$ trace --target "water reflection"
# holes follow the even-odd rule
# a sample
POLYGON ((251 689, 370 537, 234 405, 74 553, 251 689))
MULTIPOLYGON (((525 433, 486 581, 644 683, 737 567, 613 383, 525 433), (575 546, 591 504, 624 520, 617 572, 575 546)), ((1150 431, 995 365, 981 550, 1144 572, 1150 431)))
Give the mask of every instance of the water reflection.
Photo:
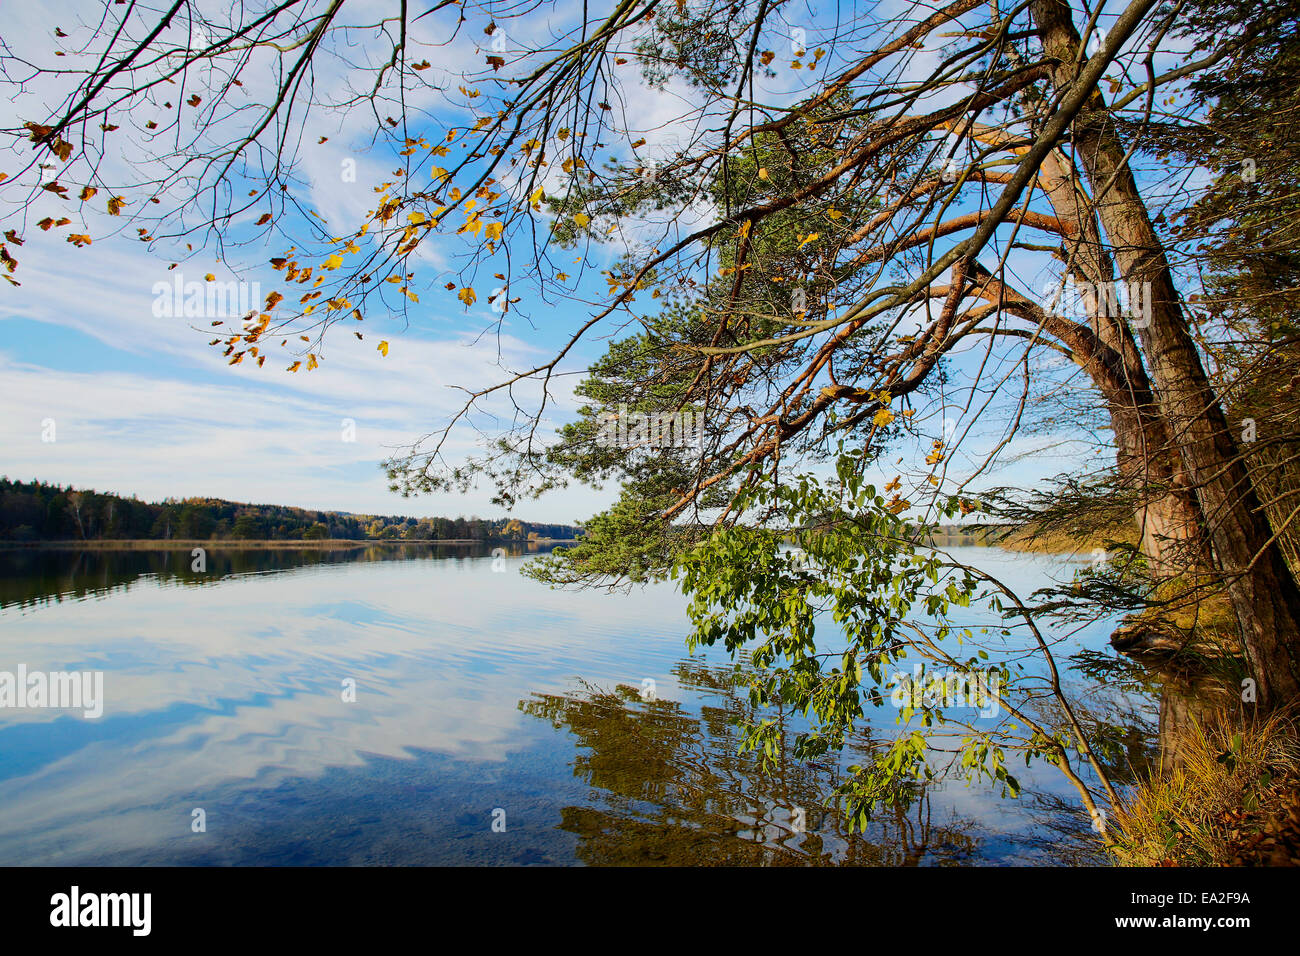
MULTIPOLYGON (((789 755, 796 723, 785 713, 776 714, 782 741, 775 768, 762 772, 757 754, 738 754, 742 736, 738 726, 756 715, 746 696, 750 677, 740 668, 710 666, 684 659, 672 669, 679 685, 701 701, 696 708, 656 697, 648 700, 642 689, 622 684, 609 691, 588 686, 566 695, 536 694, 520 703, 521 710, 573 735, 577 749, 572 773, 594 790, 590 805, 564 807, 561 827, 579 837, 577 856, 589 865, 908 865, 965 862, 976 850, 975 822, 944 813, 937 824, 927 787, 919 784, 899 790, 897 804, 876 817, 864 832, 849 833, 842 815, 827 807, 833 790, 842 777, 839 763, 794 761, 789 755)), ((849 763, 866 761, 875 748, 871 739, 855 736, 844 756, 849 763)))
MULTIPOLYGON (((684 659, 685 603, 669 585, 620 594, 554 592, 516 573, 527 558, 519 547, 502 563, 483 546, 384 545, 347 550, 208 550, 206 574, 192 572, 189 551, 0 551, 0 669, 104 670, 105 714, 95 721, 52 710, 0 710, 0 864, 553 864, 668 863, 929 865, 974 862, 1057 862, 1061 833, 1078 829, 1073 793, 1052 767, 1024 771, 1025 797, 1007 801, 987 787, 948 782, 911 790, 856 835, 822 805, 848 763, 861 760, 896 730, 889 711, 875 715, 841 760, 802 764, 781 754, 774 772, 760 773, 753 755, 738 755, 739 721, 750 715, 745 680, 718 651, 684 659), (207 810, 208 833, 190 832, 194 807, 207 810), (496 807, 510 816, 505 834, 490 830, 496 807), (357 681, 356 703, 340 699, 343 678, 357 681), (656 700, 641 699, 641 681, 655 680, 656 700)), ((1152 737, 1129 697, 1099 684, 1080 687, 1091 720, 1115 725, 1107 760, 1119 771, 1140 761, 1152 737)), ((1030 585, 1045 572, 1031 560, 981 548, 981 560, 1011 560, 1030 585)), ((1102 648, 1106 631, 1076 640, 1102 648)), ((799 719, 777 713, 792 737, 799 719)))
POLYGON ((461 543, 402 544, 358 542, 355 546, 257 548, 204 548, 203 571, 195 571, 190 548, 151 550, 100 548, 0 548, 0 606, 29 606, 105 595, 116 590, 126 590, 142 579, 196 586, 210 585, 232 576, 381 561, 402 561, 425 557, 478 557, 498 548, 509 557, 540 553, 550 549, 547 545, 512 543, 489 547, 483 544, 461 543))

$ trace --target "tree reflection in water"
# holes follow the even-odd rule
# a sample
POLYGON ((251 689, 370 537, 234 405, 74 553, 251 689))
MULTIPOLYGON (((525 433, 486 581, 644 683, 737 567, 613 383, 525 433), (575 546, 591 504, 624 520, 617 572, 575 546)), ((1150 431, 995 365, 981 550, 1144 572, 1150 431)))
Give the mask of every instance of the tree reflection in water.
MULTIPOLYGON (((704 699, 696 713, 677 701, 644 698, 641 689, 622 684, 609 691, 583 683, 580 691, 564 695, 536 694, 518 704, 520 709, 574 735, 577 749, 573 764, 574 775, 599 791, 594 805, 564 807, 561 828, 579 836, 578 858, 590 865, 910 865, 966 862, 975 852, 974 821, 954 818, 935 824, 928 789, 919 782, 898 793, 896 804, 872 819, 865 834, 848 832, 844 818, 826 802, 843 774, 839 764, 800 761, 789 756, 798 719, 782 712, 766 714, 780 726, 781 748, 774 771, 760 772, 758 754, 737 752, 743 736, 738 725, 755 715, 747 696, 746 668, 712 667, 690 659, 678 662, 672 671, 681 687, 704 699)), ((866 762, 876 745, 860 734, 846 751, 847 763, 866 762)))

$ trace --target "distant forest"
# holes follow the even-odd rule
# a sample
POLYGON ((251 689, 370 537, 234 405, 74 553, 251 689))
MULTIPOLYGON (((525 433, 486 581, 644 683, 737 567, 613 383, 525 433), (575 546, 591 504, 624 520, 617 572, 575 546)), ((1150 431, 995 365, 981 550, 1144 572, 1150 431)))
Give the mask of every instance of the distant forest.
POLYGON ((522 541, 536 538, 573 539, 580 530, 569 525, 528 522, 512 519, 382 516, 311 510, 287 506, 247 504, 211 498, 168 499, 158 503, 41 482, 16 482, 0 476, 0 541, 46 541, 118 539, 255 540, 365 539, 522 541))

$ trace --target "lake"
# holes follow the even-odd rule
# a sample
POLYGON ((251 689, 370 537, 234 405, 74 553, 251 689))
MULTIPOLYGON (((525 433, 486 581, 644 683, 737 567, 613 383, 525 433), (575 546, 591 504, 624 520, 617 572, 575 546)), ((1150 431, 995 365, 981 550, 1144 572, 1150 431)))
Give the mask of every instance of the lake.
MULTIPOLYGON (((1060 864, 1104 861, 1075 793, 1055 768, 1039 764, 1016 771, 1025 789, 1017 799, 956 779, 916 785, 907 806, 879 812, 863 833, 849 834, 841 818, 821 805, 846 766, 897 729, 890 708, 876 712, 843 759, 803 764, 783 754, 775 772, 760 773, 753 755, 738 755, 738 719, 750 711, 743 678, 720 647, 687 655, 685 601, 669 583, 616 593, 553 591, 518 574, 527 554, 496 555, 479 546, 368 546, 353 550, 209 550, 205 573, 191 572, 189 552, 0 550, 0 672, 103 671, 103 715, 89 719, 80 710, 0 707, 0 865, 587 865, 616 864, 893 865, 1060 864)), ((957 547, 951 552, 1025 593, 1070 572, 1061 558, 957 547)), ((1079 695, 1105 697, 1140 763, 1154 736, 1157 704, 1148 692, 1115 693, 1070 670, 1079 695)), ((1067 650, 1104 650, 1110 626, 1103 621, 1070 634, 1067 650)), ((966 617, 991 623, 990 613, 972 608, 966 617)))

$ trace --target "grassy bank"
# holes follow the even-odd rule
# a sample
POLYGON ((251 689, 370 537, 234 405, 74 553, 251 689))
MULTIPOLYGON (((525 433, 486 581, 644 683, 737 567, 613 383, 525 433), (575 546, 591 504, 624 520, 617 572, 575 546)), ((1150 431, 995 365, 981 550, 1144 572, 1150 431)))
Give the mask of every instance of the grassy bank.
POLYGON ((1094 549, 1108 550, 1116 544, 1136 544, 1137 538, 1133 529, 1126 524, 1101 531, 1089 532, 1069 532, 1032 527, 988 526, 971 527, 959 526, 945 526, 929 538, 930 545, 941 548, 964 546, 992 546, 1020 552, 1090 555, 1094 549))
POLYGON ((1106 529, 1084 532, 1068 532, 1027 527, 999 530, 995 539, 996 545, 1007 550, 1059 554, 1091 554, 1094 549, 1108 550, 1116 544, 1136 545, 1138 541, 1136 530, 1130 522, 1106 529))
POLYGON ((1223 719, 1208 723, 1194 722, 1175 742, 1179 758, 1175 766, 1164 767, 1140 783, 1124 807, 1114 813, 1111 852, 1122 866, 1211 866, 1300 865, 1300 742, 1295 719, 1279 716, 1240 728, 1223 719))

